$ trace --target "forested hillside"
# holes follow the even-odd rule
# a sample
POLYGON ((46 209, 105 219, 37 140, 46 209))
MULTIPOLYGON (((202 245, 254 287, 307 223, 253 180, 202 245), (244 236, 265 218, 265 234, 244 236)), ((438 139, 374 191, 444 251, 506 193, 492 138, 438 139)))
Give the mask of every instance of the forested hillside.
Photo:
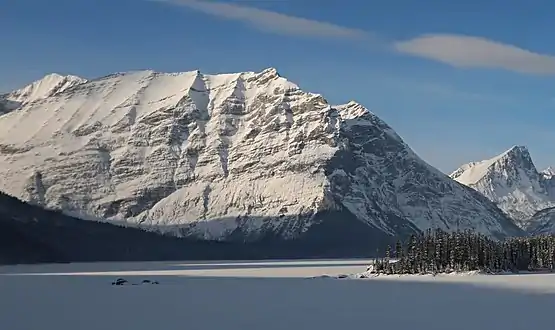
POLYGON ((468 271, 479 270, 489 272, 516 271, 552 271, 555 267, 555 235, 548 235, 510 238, 502 241, 493 240, 484 235, 470 231, 463 231, 448 233, 438 230, 428 230, 425 234, 418 236, 413 234, 408 241, 404 242, 399 241, 395 246, 388 246, 381 254, 386 256, 376 260, 374 271, 379 273, 396 274, 439 273, 458 271, 468 271))

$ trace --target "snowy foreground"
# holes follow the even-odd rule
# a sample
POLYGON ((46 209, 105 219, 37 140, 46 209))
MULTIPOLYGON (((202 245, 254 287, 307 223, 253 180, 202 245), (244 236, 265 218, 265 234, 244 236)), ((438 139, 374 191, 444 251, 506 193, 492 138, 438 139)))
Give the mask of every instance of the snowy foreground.
POLYGON ((60 330, 71 329, 90 330, 131 329, 136 330, 157 329, 219 329, 263 330, 282 329, 389 329, 441 330, 472 329, 549 329, 554 324, 555 274, 444 276, 383 276, 367 279, 338 279, 322 277, 365 272, 368 261, 361 260, 321 261, 236 262, 214 263, 111 263, 17 266, 0 267, 0 329, 19 330, 60 330), (147 279, 159 281, 159 285, 112 286, 111 282, 120 276, 135 283, 147 279))

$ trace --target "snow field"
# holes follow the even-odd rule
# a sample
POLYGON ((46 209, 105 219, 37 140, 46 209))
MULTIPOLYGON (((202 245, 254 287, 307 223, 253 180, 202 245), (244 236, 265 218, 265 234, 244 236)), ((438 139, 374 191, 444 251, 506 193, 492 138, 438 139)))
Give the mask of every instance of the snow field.
POLYGON ((114 263, 20 266, 0 267, 0 328, 13 330, 118 329, 268 329, 356 329, 367 328, 447 330, 468 329, 548 329, 555 320, 552 310, 555 291, 555 277, 550 274, 487 276, 381 276, 376 278, 360 280, 320 278, 307 278, 319 274, 335 275, 365 271, 367 262, 363 260, 318 261, 239 262, 211 263, 114 263), (118 276, 137 282, 146 278, 158 280, 161 285, 114 286, 110 284, 118 276))

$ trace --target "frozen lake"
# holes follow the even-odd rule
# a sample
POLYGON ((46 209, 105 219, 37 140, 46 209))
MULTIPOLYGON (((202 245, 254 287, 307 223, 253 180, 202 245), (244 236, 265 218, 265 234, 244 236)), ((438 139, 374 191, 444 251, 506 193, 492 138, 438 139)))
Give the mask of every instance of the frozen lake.
POLYGON ((42 330, 177 329, 201 330, 206 329, 268 329, 359 329, 381 327, 394 330, 412 328, 420 330, 495 329, 547 329, 555 323, 553 308, 555 300, 555 274, 487 276, 458 276, 432 277, 426 276, 384 277, 360 280, 309 278, 315 276, 364 272, 369 261, 362 260, 318 261, 205 262, 102 263, 18 266, 0 267, 0 329, 19 330, 42 330), (158 280, 160 285, 112 286, 111 282, 119 276, 137 283, 145 279, 158 280))

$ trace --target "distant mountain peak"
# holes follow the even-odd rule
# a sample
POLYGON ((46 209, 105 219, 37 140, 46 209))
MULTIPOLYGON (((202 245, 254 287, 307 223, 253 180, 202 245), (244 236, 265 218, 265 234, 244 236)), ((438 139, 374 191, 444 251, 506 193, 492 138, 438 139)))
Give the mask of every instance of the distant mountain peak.
POLYGON ((541 171, 541 173, 544 177, 546 179, 550 179, 554 177, 555 177, 555 168, 554 168, 551 166, 550 166, 545 169, 541 171))
POLYGON ((504 166, 509 167, 520 167, 522 170, 527 171, 527 175, 537 176, 538 172, 527 147, 523 146, 514 146, 506 152, 498 161, 505 160, 504 166))
MULTIPOLYGON (((499 159, 506 158, 510 158, 519 162, 521 162, 528 167, 533 164, 533 162, 531 156, 527 147, 525 146, 519 145, 515 145, 503 153, 502 155, 498 156, 499 159)), ((535 165, 534 168, 535 170, 535 165)))
POLYGON ((516 154, 529 153, 528 149, 526 146, 522 145, 514 145, 506 151, 505 152, 504 154, 509 154, 513 153, 516 154))
POLYGON ((451 174, 451 178, 476 190, 484 195, 494 202, 524 228, 531 226, 529 220, 536 212, 548 207, 555 206, 555 187, 551 180, 552 174, 550 170, 539 173, 526 146, 515 145, 499 155, 487 160, 465 164, 451 174))
MULTIPOLYGON (((519 145, 515 145, 504 152, 492 158, 480 161, 471 162, 463 165, 452 173, 451 173, 450 177, 463 184, 467 185, 471 185, 475 184, 491 173, 505 169, 515 169, 519 168, 533 173, 537 171, 531 157, 527 147, 519 145)), ((505 171, 505 175, 509 176, 510 172, 505 171)))

